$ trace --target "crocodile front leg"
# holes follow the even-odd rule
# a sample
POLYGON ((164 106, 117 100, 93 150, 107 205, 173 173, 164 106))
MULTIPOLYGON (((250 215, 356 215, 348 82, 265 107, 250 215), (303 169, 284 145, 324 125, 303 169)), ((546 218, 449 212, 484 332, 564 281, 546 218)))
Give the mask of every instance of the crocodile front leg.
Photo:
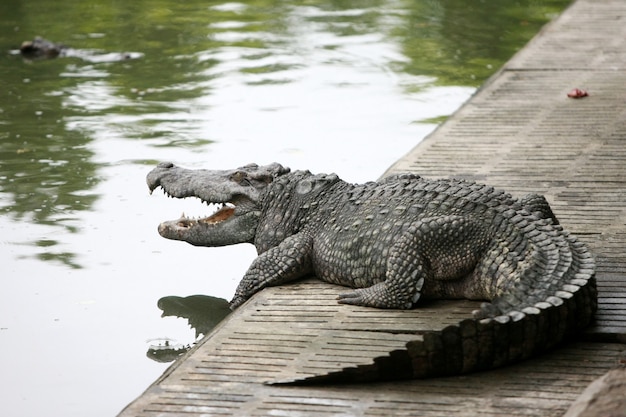
POLYGON ((277 246, 271 248, 257 257, 253 262, 240 282, 233 298, 230 303, 231 309, 235 309, 254 294, 267 286, 277 285, 303 277, 312 272, 311 259, 311 239, 305 233, 299 233, 285 239, 277 246))

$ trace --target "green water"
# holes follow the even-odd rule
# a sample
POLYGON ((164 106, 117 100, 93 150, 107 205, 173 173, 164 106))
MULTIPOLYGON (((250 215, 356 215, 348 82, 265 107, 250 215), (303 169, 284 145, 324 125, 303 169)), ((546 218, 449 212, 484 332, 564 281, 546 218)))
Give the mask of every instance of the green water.
POLYGON ((253 161, 266 164, 275 160, 293 168, 338 173, 342 178, 358 182, 374 179, 455 110, 489 77, 569 2, 565 1, 416 1, 270 1, 78 1, 0 1, 0 231, 0 366, 9 385, 0 390, 0 414, 14 416, 56 415, 71 416, 112 416, 147 387, 167 366, 146 358, 147 349, 153 339, 190 343, 195 335, 181 318, 160 317, 159 298, 205 294, 228 299, 254 255, 253 247, 203 249, 161 239, 156 232, 158 222, 185 213, 203 214, 195 203, 174 201, 147 192, 144 176, 157 161, 169 160, 187 167, 233 168, 253 161), (67 57, 36 61, 25 60, 16 52, 22 42, 38 35, 72 47, 67 57), (130 59, 119 59, 119 53, 130 53, 130 59))

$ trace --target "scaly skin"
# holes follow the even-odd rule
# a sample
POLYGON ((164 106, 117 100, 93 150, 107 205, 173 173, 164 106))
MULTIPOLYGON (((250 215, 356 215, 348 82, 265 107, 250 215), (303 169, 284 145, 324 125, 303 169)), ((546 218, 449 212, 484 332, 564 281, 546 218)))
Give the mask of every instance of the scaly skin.
MULTIPOLYGON (((587 325, 596 309, 595 264, 586 246, 562 229, 543 196, 530 195, 520 200, 485 185, 453 179, 429 180, 410 174, 396 175, 377 182, 355 185, 346 183, 333 174, 314 175, 307 171, 290 172, 278 164, 263 166, 252 165, 229 171, 185 170, 164 162, 147 175, 150 191, 160 186, 169 195, 180 198, 194 196, 210 203, 229 203, 226 208, 205 219, 193 220, 185 218, 163 223, 158 228, 162 236, 204 246, 217 246, 245 242, 254 243, 259 253, 240 283, 230 306, 235 308, 266 286, 277 285, 312 274, 325 281, 355 288, 338 296, 338 303, 384 308, 411 308, 421 298, 439 299, 462 298, 487 301, 474 313, 474 318, 409 343, 401 363, 410 362, 412 371, 400 377, 418 377, 458 373, 490 368, 525 358, 536 352, 550 347, 587 325)), ((360 372, 339 372, 333 378, 362 379, 360 372)), ((377 369, 382 379, 390 370, 377 369)))

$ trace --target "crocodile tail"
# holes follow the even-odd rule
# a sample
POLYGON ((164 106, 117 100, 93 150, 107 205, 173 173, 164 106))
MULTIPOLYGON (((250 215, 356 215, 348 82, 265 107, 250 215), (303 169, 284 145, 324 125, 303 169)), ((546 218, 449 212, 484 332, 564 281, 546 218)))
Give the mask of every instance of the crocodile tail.
POLYGON ((543 195, 535 194, 529 194, 521 199, 521 203, 524 208, 535 216, 540 219, 551 219, 553 224, 558 225, 559 221, 554 214, 547 200, 543 195))
POLYGON ((535 229, 527 235, 530 242, 529 267, 525 269, 519 280, 490 303, 485 303, 473 319, 468 319, 439 331, 425 334, 422 340, 407 342, 407 353, 412 365, 413 378, 458 374, 494 368, 528 358, 537 353, 553 347, 566 338, 578 332, 590 323, 597 308, 597 292, 595 282, 595 262, 586 245, 554 223, 548 216, 542 220, 534 221, 535 229))
MULTIPOLYGON (((522 237, 524 250, 521 254, 512 247, 512 241, 503 249, 500 242, 495 249, 498 253, 505 252, 507 256, 487 256, 487 263, 496 263, 502 266, 494 278, 495 295, 490 303, 484 303, 479 311, 474 312, 475 318, 491 318, 515 311, 519 312, 528 307, 536 307, 536 303, 547 302, 553 297, 565 299, 571 298, 568 293, 576 293, 581 286, 589 286, 589 280, 595 276, 595 263, 587 247, 575 237, 571 235, 558 224, 554 224, 550 218, 529 221, 525 216, 518 216, 512 220, 514 232, 507 234, 522 237)), ((588 325, 593 313, 591 311, 588 318, 578 324, 572 323, 574 328, 588 325)))

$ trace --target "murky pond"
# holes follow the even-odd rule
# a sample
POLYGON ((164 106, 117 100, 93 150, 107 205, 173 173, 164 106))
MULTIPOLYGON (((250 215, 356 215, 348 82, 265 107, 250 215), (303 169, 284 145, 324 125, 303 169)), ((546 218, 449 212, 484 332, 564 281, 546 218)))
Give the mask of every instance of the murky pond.
POLYGON ((252 245, 207 250, 163 239, 155 232, 158 222, 179 216, 180 212, 203 215, 201 205, 148 194, 144 176, 156 162, 168 160, 187 167, 231 168, 251 162, 266 163, 277 161, 293 168, 335 173, 347 180, 357 182, 375 179, 464 102, 503 63, 568 3, 564 0, 545 1, 313 0, 299 2, 252 0, 243 2, 150 0, 67 2, 5 0, 0 3, 0 188, 0 366, 4 380, 0 394, 0 413, 4 416, 113 416, 163 372, 179 345, 189 344, 216 321, 211 315, 198 318, 198 311, 224 312, 212 297, 230 298, 239 279, 255 255, 252 245), (38 35, 67 45, 56 59, 25 60, 18 52, 21 43, 38 35))

